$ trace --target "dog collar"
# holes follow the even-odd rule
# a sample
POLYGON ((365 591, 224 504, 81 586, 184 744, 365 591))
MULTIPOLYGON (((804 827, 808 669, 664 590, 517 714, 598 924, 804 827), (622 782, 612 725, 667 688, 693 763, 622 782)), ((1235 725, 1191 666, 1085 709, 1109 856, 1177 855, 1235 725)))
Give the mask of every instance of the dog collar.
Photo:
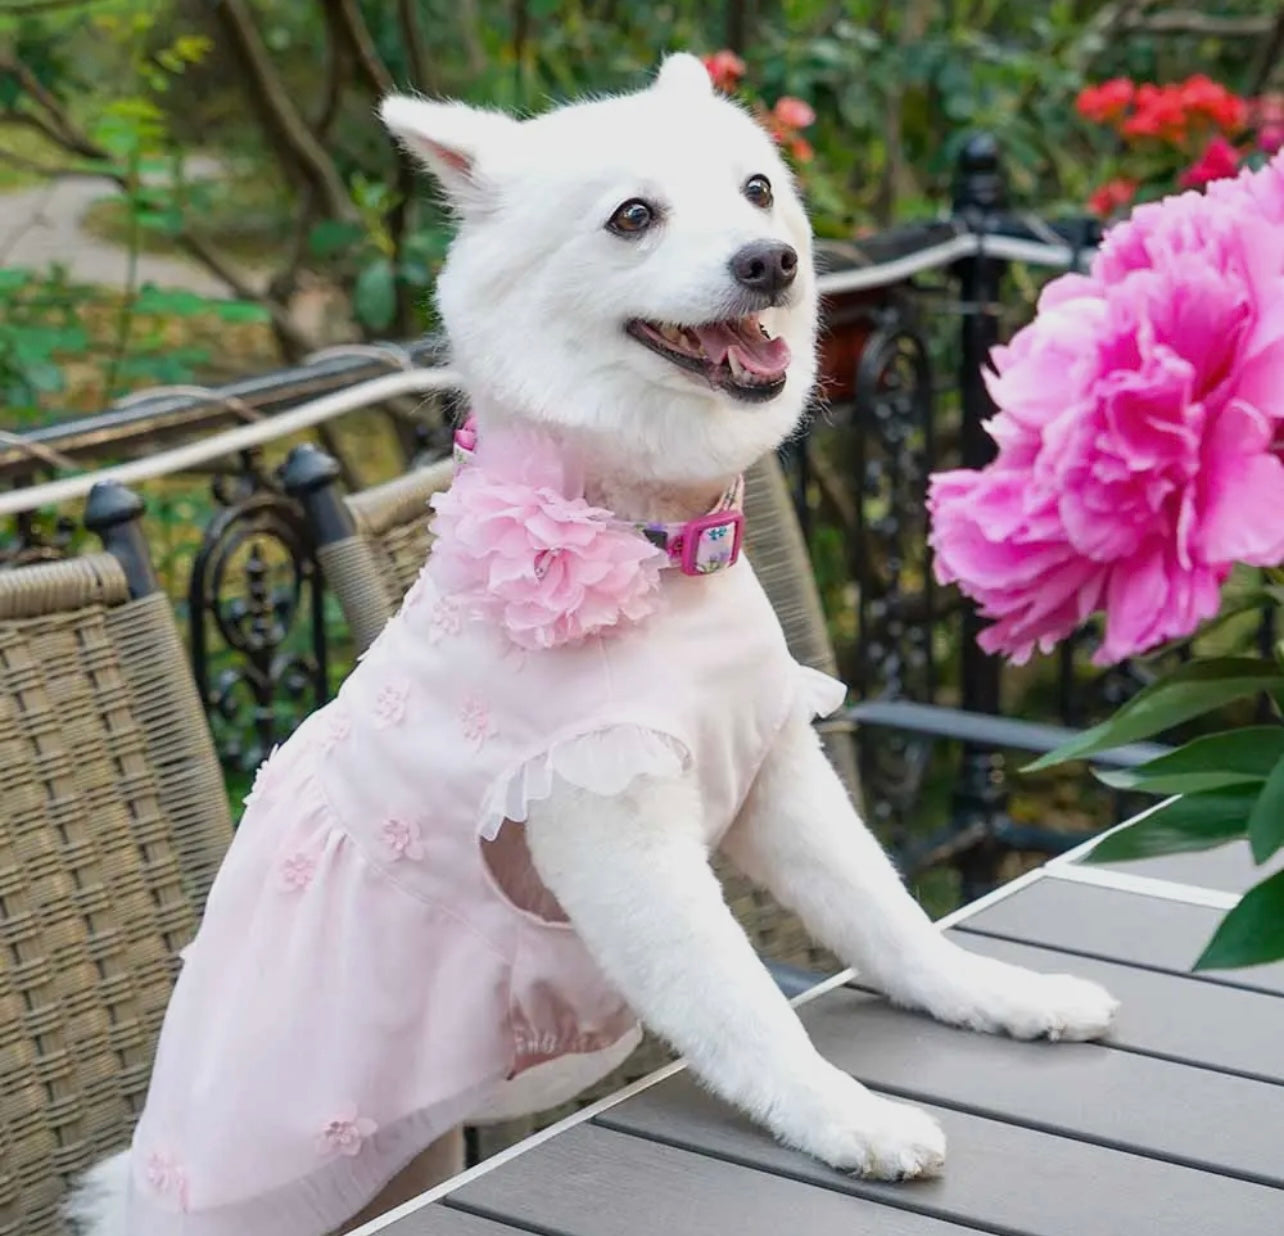
MULTIPOLYGON (((668 565, 677 567, 684 575, 696 576, 714 573, 733 566, 740 557, 744 534, 744 478, 739 475, 706 515, 687 521, 620 521, 636 531, 665 554, 668 565)), ((457 464, 470 463, 475 453, 477 437, 475 420, 470 416, 454 434, 454 457, 457 464)))

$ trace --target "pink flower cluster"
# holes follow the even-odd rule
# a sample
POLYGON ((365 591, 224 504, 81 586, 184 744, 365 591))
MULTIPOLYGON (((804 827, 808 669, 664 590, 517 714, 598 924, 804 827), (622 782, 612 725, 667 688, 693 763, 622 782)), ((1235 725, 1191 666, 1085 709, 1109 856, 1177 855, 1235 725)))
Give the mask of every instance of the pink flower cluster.
POLYGON ((1105 614, 1105 637, 1096 659, 1105 665, 1191 632, 1219 609, 1220 587, 1234 562, 1276 566, 1284 557, 1284 155, 1262 169, 1143 207, 1108 233, 1088 276, 1064 275, 1045 288, 1035 320, 995 353, 988 385, 999 410, 989 423, 998 457, 982 471, 954 471, 933 476, 929 493, 937 577, 958 584, 993 622, 981 635, 982 646, 1022 662, 1036 649, 1046 652, 1097 611, 1105 614))
POLYGON ((490 434, 480 443, 473 461, 460 469, 449 491, 434 498, 436 540, 428 566, 440 591, 497 623, 518 647, 535 650, 573 643, 626 621, 638 621, 653 611, 664 555, 634 530, 617 522, 609 511, 588 504, 581 485, 551 442, 534 435, 490 434))

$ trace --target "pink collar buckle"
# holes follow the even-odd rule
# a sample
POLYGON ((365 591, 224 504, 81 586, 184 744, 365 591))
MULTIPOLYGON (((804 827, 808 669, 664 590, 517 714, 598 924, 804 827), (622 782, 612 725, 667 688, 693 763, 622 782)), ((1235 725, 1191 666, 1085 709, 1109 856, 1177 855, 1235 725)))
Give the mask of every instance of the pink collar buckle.
POLYGON ((740 557, 744 536, 744 516, 743 512, 744 478, 738 476, 709 513, 688 521, 669 523, 641 523, 636 525, 642 534, 666 554, 670 562, 677 565, 686 576, 697 576, 710 574, 732 567, 740 557))
POLYGON ((722 512, 714 512, 681 525, 676 535, 670 537, 667 551, 672 559, 676 560, 683 574, 689 576, 705 575, 731 567, 739 559, 744 535, 744 515, 739 509, 722 512))

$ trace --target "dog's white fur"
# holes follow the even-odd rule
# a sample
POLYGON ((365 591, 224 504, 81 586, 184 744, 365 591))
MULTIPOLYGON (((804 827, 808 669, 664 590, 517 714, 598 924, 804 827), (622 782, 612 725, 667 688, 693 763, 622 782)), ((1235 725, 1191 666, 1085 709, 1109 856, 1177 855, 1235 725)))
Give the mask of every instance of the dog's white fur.
POLYGON ((692 57, 672 57, 648 92, 565 107, 524 122, 458 105, 392 97, 381 109, 389 128, 436 173, 459 213, 459 228, 436 291, 454 365, 482 425, 520 418, 574 434, 578 453, 589 452, 598 486, 618 494, 618 515, 648 517, 676 500, 703 514, 709 489, 746 468, 794 430, 815 379, 816 306, 808 221, 774 145, 736 106, 713 95, 704 68, 692 57), (737 292, 726 263, 743 244, 760 240, 789 241, 803 257, 790 310, 765 310, 763 324, 789 342, 795 358, 784 394, 770 403, 746 407, 700 385, 623 334, 628 316, 691 324, 731 316, 737 292), (618 204, 637 196, 662 208, 665 222, 639 240, 620 240, 602 226, 618 204), (768 214, 747 202, 739 189, 754 173, 766 173, 776 190, 776 207, 768 214))
MULTIPOLYGON (((390 97, 382 107, 384 123, 434 172, 459 216, 459 227, 437 293, 455 364, 481 425, 531 421, 570 441, 589 464, 590 496, 630 518, 675 518, 703 513, 728 479, 779 444, 798 424, 815 377, 816 297, 807 220, 790 177, 770 139, 737 106, 715 95, 699 60, 675 55, 644 92, 569 106, 524 122, 459 104, 390 97), (801 258, 790 301, 761 315, 765 325, 789 342, 794 358, 783 393, 767 403, 747 404, 694 379, 624 334, 631 317, 690 325, 740 313, 727 262, 744 243, 788 241, 801 258), (641 239, 621 239, 603 226, 619 203, 639 196, 659 206, 662 221, 641 239), (776 202, 768 211, 747 202, 741 186, 755 173, 769 176, 776 202)), ((789 1144, 839 1168, 894 1179, 937 1173, 945 1159, 945 1138, 933 1118, 910 1106, 882 1099, 821 1058, 730 914, 708 862, 710 832, 694 782, 640 780, 617 798, 602 799, 564 783, 531 810, 527 839, 536 868, 608 975, 645 1023, 679 1049, 702 1082, 789 1144)), ((799 913, 815 936, 895 1002, 957 1025, 1024 1038, 1088 1039, 1106 1032, 1117 1005, 1101 987, 1072 977, 1039 975, 966 953, 934 930, 853 808, 803 715, 782 732, 723 847, 733 861, 799 913)), ((127 1236, 119 1217, 127 1170, 120 1156, 99 1167, 73 1201, 73 1212, 97 1236, 127 1236)))

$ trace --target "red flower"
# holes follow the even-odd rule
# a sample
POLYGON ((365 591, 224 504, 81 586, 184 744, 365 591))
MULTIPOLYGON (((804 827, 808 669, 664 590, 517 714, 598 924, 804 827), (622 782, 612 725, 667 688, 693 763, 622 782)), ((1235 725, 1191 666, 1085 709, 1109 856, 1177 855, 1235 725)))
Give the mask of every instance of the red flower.
POLYGON ((1088 208, 1091 212, 1104 219, 1112 216, 1118 211, 1128 206, 1135 196, 1138 186, 1136 181, 1125 178, 1117 178, 1100 186, 1093 192, 1088 201, 1088 208))
POLYGON ((1211 129, 1228 136, 1241 132, 1249 120, 1249 107, 1246 101, 1205 75, 1197 73, 1181 83, 1162 86, 1146 83, 1136 86, 1127 79, 1120 78, 1083 89, 1076 100, 1076 109, 1087 119, 1113 126, 1128 140, 1148 139, 1171 145, 1183 145, 1192 137, 1201 138, 1211 129))
POLYGON ((704 58, 704 64, 716 88, 727 93, 733 93, 746 72, 745 62, 735 53, 728 49, 724 49, 704 58))
POLYGON ((1180 176, 1180 184, 1186 188, 1199 188, 1217 180, 1232 178, 1238 174, 1240 157, 1238 152, 1220 133, 1209 141, 1200 159, 1180 176))
POLYGON ((1115 78, 1096 86, 1085 87, 1078 95, 1075 106, 1079 114, 1086 119, 1097 123, 1112 124, 1120 120, 1134 99, 1135 87, 1131 80, 1124 78, 1115 78))
POLYGON ((1178 96, 1189 117, 1205 119, 1225 133, 1234 133, 1242 130, 1247 120, 1248 109, 1245 101, 1220 84, 1200 73, 1191 77, 1177 88, 1178 96))
POLYGON ((1142 84, 1135 96, 1136 110, 1121 126, 1121 133, 1127 138, 1151 138, 1161 141, 1177 143, 1185 139, 1188 127, 1188 114, 1179 88, 1142 84))

